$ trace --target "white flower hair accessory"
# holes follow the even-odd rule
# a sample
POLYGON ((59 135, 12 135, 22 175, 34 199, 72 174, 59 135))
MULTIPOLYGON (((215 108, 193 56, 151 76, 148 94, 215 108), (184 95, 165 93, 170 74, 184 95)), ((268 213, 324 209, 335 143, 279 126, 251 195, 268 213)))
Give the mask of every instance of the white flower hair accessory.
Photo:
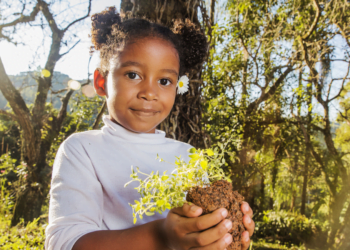
POLYGON ((186 75, 182 75, 184 76, 181 76, 177 83, 177 94, 183 94, 187 92, 188 91, 189 79, 186 75))

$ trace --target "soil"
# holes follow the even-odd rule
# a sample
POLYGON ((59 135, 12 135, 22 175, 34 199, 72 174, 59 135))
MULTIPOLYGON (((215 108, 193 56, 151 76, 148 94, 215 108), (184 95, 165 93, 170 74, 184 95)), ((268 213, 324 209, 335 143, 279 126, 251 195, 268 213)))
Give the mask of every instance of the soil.
POLYGON ((186 197, 186 200, 195 204, 203 209, 203 215, 213 212, 213 211, 223 207, 228 210, 228 215, 225 219, 230 219, 232 222, 232 228, 229 232, 233 236, 233 241, 227 248, 227 250, 241 250, 241 236, 245 229, 243 222, 243 215, 240 208, 243 201, 244 197, 237 192, 232 190, 232 184, 224 180, 220 180, 215 182, 210 186, 205 188, 199 187, 192 188, 188 193, 186 197))

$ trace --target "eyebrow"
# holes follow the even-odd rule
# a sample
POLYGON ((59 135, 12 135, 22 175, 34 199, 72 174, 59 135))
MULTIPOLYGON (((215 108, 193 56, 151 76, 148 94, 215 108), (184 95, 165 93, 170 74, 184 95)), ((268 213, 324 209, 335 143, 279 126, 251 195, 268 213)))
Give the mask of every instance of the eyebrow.
POLYGON ((134 66, 143 66, 143 65, 137 62, 133 61, 127 61, 123 63, 122 63, 120 67, 123 68, 123 67, 134 66))
POLYGON ((172 69, 162 69, 161 71, 176 75, 178 78, 178 74, 177 71, 176 71, 172 69))
MULTIPOLYGON (((133 61, 125 61, 127 62, 123 62, 120 66, 120 68, 122 68, 130 66, 135 66, 142 67, 143 65, 143 64, 133 61)), ((176 75, 178 78, 178 72, 176 70, 170 69, 162 69, 161 71, 176 75)))

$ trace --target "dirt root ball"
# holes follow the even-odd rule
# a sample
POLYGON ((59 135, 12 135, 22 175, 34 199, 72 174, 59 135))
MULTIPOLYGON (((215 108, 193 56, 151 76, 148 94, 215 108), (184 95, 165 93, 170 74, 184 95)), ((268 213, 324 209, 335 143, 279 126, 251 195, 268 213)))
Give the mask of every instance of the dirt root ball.
POLYGON ((233 241, 227 248, 227 250, 241 250, 241 236, 245 229, 243 222, 243 215, 240 207, 244 199, 244 197, 237 192, 232 190, 232 184, 224 180, 215 181, 211 186, 203 188, 201 187, 195 187, 190 190, 186 196, 186 200, 202 208, 203 210, 203 215, 210 213, 218 209, 223 207, 228 210, 228 216, 225 218, 232 221, 232 229, 228 232, 233 236, 233 241))

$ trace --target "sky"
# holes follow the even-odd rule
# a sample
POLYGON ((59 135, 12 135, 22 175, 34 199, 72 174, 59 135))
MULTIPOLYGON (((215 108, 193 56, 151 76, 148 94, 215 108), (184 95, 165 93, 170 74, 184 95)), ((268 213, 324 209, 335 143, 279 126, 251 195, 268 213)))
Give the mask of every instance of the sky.
MULTIPOLYGON (((46 31, 44 34, 40 27, 32 27, 28 25, 19 28, 23 32, 22 36, 17 38, 25 41, 25 45, 18 45, 16 46, 5 41, 0 41, 0 55, 6 71, 8 75, 15 75, 30 70, 36 70, 38 66, 44 68, 50 44, 50 32, 46 31)), ((73 79, 78 80, 86 79, 88 74, 89 47, 92 45, 88 36, 90 32, 91 25, 90 16, 84 22, 76 25, 71 30, 72 32, 66 35, 72 36, 76 34, 77 38, 69 44, 73 45, 80 38, 81 42, 57 63, 55 70, 68 75, 73 79)), ((69 0, 69 4, 73 7, 68 11, 53 5, 52 10, 56 13, 60 13, 56 18, 64 24, 69 18, 67 15, 71 13, 77 16, 82 16, 86 14, 88 5, 86 0, 69 0), (73 8, 76 12, 71 12, 73 8)), ((120 0, 92 0, 92 14, 99 12, 110 6, 116 6, 119 11, 120 7, 120 0)), ((93 55, 90 65, 90 74, 97 67, 99 60, 97 53, 93 55)), ((62 48, 61 53, 67 52, 67 48, 62 48)), ((39 15, 36 19, 40 19, 39 15)))

